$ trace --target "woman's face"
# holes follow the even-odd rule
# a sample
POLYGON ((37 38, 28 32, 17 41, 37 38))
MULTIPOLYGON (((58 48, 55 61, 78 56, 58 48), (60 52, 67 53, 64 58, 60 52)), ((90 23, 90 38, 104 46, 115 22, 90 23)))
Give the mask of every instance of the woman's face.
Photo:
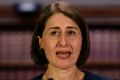
POLYGON ((76 62, 79 56, 81 50, 82 42, 82 38, 81 31, 78 26, 73 20, 66 16, 61 13, 57 13, 53 15, 47 20, 45 27, 45 30, 44 30, 42 38, 39 39, 39 41, 41 48, 43 48, 45 52, 45 54, 49 62, 49 64, 53 65, 55 67, 64 68, 68 68, 73 66, 76 65, 76 62))

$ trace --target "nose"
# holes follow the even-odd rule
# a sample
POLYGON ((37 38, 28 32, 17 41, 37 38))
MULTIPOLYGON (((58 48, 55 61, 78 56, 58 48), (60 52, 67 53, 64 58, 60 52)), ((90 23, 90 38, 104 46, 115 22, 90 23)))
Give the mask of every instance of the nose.
POLYGON ((59 46, 64 47, 68 46, 69 43, 66 35, 64 34, 62 35, 60 35, 58 42, 58 44, 59 46))

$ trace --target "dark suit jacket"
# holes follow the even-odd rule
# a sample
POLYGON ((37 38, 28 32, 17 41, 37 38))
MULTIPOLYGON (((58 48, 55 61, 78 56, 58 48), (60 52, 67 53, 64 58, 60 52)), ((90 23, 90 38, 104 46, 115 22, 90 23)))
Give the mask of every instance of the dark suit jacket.
MULTIPOLYGON (((111 79, 101 76, 98 75, 87 71, 83 71, 85 74, 84 80, 117 80, 115 79, 111 79)), ((36 77, 31 80, 42 80, 43 75, 40 75, 36 77)))

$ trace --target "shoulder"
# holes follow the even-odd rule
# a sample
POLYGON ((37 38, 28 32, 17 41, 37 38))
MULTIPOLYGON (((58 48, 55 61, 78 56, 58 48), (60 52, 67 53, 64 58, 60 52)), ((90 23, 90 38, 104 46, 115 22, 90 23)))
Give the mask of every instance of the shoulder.
POLYGON ((40 75, 38 76, 37 76, 31 79, 32 80, 42 80, 42 76, 44 75, 40 75))
POLYGON ((84 80, 114 80, 116 79, 112 79, 101 76, 94 73, 93 73, 86 71, 82 71, 85 73, 85 77, 84 80))

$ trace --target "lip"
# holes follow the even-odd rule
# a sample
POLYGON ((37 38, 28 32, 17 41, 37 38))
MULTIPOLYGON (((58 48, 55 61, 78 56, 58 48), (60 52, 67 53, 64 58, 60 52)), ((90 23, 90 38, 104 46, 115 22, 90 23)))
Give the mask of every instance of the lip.
POLYGON ((73 52, 69 51, 57 51, 56 54, 60 54, 58 53, 65 54, 69 54, 67 53, 71 54, 73 52))
POLYGON ((69 59, 72 53, 70 50, 58 50, 60 51, 56 51, 56 54, 59 59, 69 59))
POLYGON ((63 54, 67 53, 71 54, 73 52, 69 49, 58 49, 60 50, 56 50, 56 54, 59 53, 63 53, 63 54))

